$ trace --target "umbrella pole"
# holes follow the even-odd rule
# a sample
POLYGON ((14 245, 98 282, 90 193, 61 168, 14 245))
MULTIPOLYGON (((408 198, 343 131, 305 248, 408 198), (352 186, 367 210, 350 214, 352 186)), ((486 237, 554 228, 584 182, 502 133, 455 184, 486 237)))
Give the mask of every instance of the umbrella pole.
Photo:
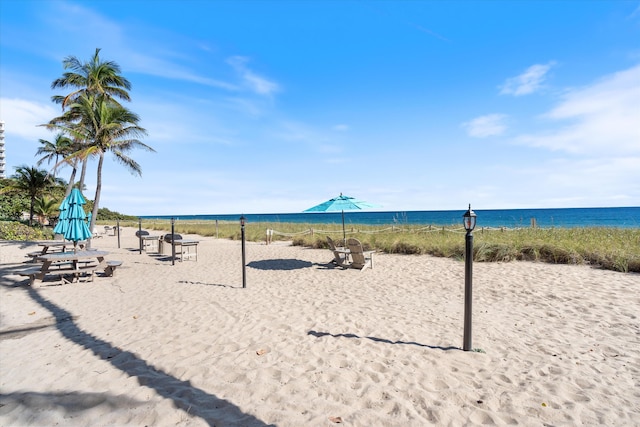
POLYGON ((344 210, 342 210, 342 216, 343 234, 343 247, 346 246, 346 234, 345 227, 344 214, 344 210))

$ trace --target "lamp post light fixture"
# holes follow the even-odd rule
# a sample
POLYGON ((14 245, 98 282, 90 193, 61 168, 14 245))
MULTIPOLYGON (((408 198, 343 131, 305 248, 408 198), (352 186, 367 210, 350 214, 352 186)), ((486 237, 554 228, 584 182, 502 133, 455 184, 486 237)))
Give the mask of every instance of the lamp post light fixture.
POLYGON ((241 237, 242 259, 242 287, 246 289, 246 272, 245 249, 245 223, 246 219, 243 214, 240 218, 241 232, 241 237))
POLYGON ((472 232, 476 225, 476 221, 477 215, 471 210, 470 203, 469 208, 463 216, 463 223, 466 231, 465 244, 465 301, 464 324, 463 351, 470 351, 472 348, 472 273, 473 251, 473 237, 472 232))

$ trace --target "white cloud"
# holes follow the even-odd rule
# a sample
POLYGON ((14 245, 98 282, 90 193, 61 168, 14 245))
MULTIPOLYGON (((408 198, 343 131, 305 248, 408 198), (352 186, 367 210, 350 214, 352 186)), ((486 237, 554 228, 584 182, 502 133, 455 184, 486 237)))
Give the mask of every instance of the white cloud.
POLYGON ((519 96, 523 95, 532 94, 541 88, 546 76, 548 72, 555 63, 551 62, 547 64, 536 64, 528 68, 525 72, 518 76, 507 79, 503 86, 502 85, 500 94, 519 96))
POLYGON ((269 96, 280 90, 279 85, 251 71, 246 65, 249 61, 247 57, 235 56, 228 59, 227 62, 239 73, 245 84, 247 86, 253 91, 261 95, 269 96))
POLYGON ((588 86, 567 92, 559 104, 543 116, 543 119, 559 123, 561 127, 537 134, 520 136, 516 140, 528 145, 576 153, 608 153, 615 155, 640 152, 640 64, 630 69, 609 75, 588 86))
POLYGON ((279 125, 278 129, 272 132, 272 136, 277 140, 311 143, 320 139, 319 135, 307 125, 292 121, 282 121, 279 125))
POLYGON ((26 139, 36 140, 39 138, 45 138, 50 132, 39 125, 46 123, 54 117, 60 115, 60 111, 51 105, 34 102, 21 99, 7 98, 0 98, 0 120, 5 121, 5 130, 7 134, 14 135, 26 139))
POLYGON ((347 131, 351 128, 348 125, 344 124, 338 124, 333 126, 333 130, 338 131, 347 131))
POLYGON ((126 64, 129 69, 149 75, 191 82, 208 86, 220 88, 232 91, 238 90, 238 87, 230 83, 197 74, 179 65, 161 58, 135 52, 129 52, 126 56, 126 64))
MULTIPOLYGON (((87 36, 75 41, 81 46, 85 46, 80 50, 87 52, 86 56, 77 56, 82 61, 87 60, 95 47, 102 47, 101 55, 103 59, 112 59, 115 52, 118 56, 117 61, 127 73, 133 71, 148 75, 190 82, 237 92, 239 88, 232 84, 207 75, 208 69, 203 73, 192 71, 187 65, 192 58, 190 54, 192 48, 203 49, 202 41, 190 39, 180 34, 167 33, 163 30, 152 27, 126 26, 119 23, 80 5, 60 3, 55 13, 48 14, 46 20, 57 31, 77 39, 75 35, 78 31, 87 36), (171 43, 154 43, 159 38, 171 39, 171 43), (109 38, 97 37, 96 34, 109 34, 109 38), (67 25, 68 22, 75 22, 74 26, 67 25)), ((59 60, 57 51, 53 57, 59 60)))
POLYGON ((468 136, 479 138, 483 138, 491 136, 497 136, 503 134, 506 129, 506 126, 504 122, 507 116, 503 114, 489 114, 491 115, 480 116, 468 122, 463 123, 462 126, 467 129, 468 136))

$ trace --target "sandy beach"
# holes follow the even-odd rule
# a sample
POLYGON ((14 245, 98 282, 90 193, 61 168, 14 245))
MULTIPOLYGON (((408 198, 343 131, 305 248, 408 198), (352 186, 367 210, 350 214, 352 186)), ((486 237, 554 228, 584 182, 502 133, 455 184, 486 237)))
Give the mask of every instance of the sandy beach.
POLYGON ((474 264, 473 352, 462 352, 464 304, 464 262, 428 256, 375 254, 375 268, 363 271, 333 267, 329 250, 300 248, 286 243, 247 243, 246 289, 242 288, 241 242, 184 235, 199 240, 198 260, 172 263, 167 255, 139 252, 134 228, 123 228, 120 249, 116 236, 104 236, 93 241, 93 247, 110 252, 107 259, 124 261, 112 278, 98 274, 93 281, 60 285, 52 280, 33 287, 15 272, 28 268, 26 254, 38 248, 23 242, 0 242, 0 426, 442 426, 487 425, 563 426, 583 425, 640 426, 640 275, 606 271, 588 267, 523 262, 474 264))

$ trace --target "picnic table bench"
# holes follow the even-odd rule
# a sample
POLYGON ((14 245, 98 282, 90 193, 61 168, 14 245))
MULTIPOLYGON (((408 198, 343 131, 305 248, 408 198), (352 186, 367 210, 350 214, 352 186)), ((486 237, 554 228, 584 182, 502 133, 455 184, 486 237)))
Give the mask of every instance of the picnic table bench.
POLYGON ((89 250, 83 250, 75 252, 60 252, 41 255, 35 258, 43 263, 40 268, 32 268, 18 272, 19 275, 29 277, 31 286, 34 286, 37 280, 42 281, 48 276, 58 276, 62 283, 70 283, 74 281, 79 281, 80 277, 88 275, 91 282, 97 269, 102 269, 106 272, 108 265, 104 257, 110 253, 105 251, 89 250), (71 276, 70 281, 65 276, 71 276))

